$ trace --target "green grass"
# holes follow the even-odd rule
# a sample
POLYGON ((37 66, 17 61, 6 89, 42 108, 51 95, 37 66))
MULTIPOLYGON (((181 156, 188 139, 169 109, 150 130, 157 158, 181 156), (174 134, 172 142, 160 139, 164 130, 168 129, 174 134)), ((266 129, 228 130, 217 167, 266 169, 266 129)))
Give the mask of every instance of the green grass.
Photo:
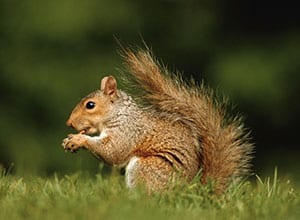
POLYGON ((289 181, 280 181, 277 177, 277 171, 275 170, 274 176, 265 180, 259 178, 253 183, 247 182, 230 188, 224 195, 217 197, 210 194, 209 187, 201 187, 195 182, 187 185, 177 186, 161 195, 148 195, 141 189, 131 191, 126 188, 122 176, 116 175, 110 175, 104 176, 100 174, 95 176, 79 173, 70 176, 42 178, 37 177, 27 178, 16 177, 12 175, 0 174, 0 219, 61 219, 65 220, 72 219, 191 219, 300 219, 299 206, 300 208, 299 194, 289 181))

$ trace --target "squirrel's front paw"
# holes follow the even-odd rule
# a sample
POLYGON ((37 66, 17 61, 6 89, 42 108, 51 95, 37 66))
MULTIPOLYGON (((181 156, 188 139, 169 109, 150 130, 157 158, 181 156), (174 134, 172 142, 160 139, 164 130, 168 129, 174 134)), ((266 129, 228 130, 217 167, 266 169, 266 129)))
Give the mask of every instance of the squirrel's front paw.
POLYGON ((68 137, 63 140, 62 145, 63 146, 65 151, 71 151, 72 153, 76 152, 81 148, 85 147, 86 139, 86 135, 80 134, 69 134, 68 137))

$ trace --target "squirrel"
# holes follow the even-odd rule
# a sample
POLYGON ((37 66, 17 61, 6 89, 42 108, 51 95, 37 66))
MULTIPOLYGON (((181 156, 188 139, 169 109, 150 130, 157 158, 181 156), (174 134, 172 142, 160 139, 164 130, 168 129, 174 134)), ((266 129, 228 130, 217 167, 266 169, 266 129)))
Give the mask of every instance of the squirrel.
POLYGON ((63 141, 62 145, 66 151, 76 152, 79 148, 85 148, 110 165, 125 166, 125 182, 130 189, 142 184, 150 191, 160 191, 167 188, 171 180, 175 177, 185 181, 190 181, 200 173, 199 185, 213 182, 215 192, 223 192, 234 181, 240 180, 245 174, 249 173, 254 145, 249 140, 249 134, 244 127, 240 117, 229 117, 223 104, 219 102, 210 89, 203 84, 197 85, 194 81, 184 82, 180 74, 172 74, 155 59, 149 50, 140 50, 125 49, 122 54, 126 68, 131 78, 131 83, 140 88, 143 93, 138 96, 148 105, 142 106, 127 93, 118 89, 117 82, 113 76, 107 76, 102 79, 100 89, 93 92, 82 99, 73 110, 66 123, 69 126, 77 130, 78 134, 70 134, 63 141))

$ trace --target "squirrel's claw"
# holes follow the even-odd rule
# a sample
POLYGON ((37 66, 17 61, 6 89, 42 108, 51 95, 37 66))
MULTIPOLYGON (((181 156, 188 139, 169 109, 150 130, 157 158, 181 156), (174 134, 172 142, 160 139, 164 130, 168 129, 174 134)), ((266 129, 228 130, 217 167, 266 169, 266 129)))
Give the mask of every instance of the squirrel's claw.
POLYGON ((84 147, 85 137, 81 134, 69 134, 67 138, 63 139, 62 145, 65 151, 65 152, 69 151, 73 153, 76 153, 79 149, 80 148, 84 147))

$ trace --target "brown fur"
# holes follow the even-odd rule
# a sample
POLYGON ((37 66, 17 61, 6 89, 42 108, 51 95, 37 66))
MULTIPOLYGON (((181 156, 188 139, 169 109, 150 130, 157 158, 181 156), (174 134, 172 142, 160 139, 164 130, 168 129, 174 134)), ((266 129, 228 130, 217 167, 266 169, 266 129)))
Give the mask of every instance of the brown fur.
POLYGON ((150 104, 151 108, 144 109, 140 107, 125 93, 117 89, 116 80, 111 76, 103 78, 100 89, 84 98, 75 108, 67 122, 67 126, 71 126, 82 133, 71 135, 63 141, 63 145, 66 150, 75 151, 81 147, 86 148, 107 162, 114 165, 128 165, 127 177, 129 186, 133 187, 142 182, 149 190, 159 190, 165 188, 168 182, 176 175, 187 180, 191 180, 202 169, 201 183, 206 183, 210 180, 214 181, 218 192, 223 191, 231 180, 238 179, 248 171, 250 157, 253 147, 249 142, 239 119, 228 120, 225 111, 212 95, 210 91, 203 86, 197 86, 191 82, 189 86, 177 76, 171 75, 154 60, 148 51, 140 51, 135 53, 130 50, 124 50, 124 56, 126 65, 129 72, 133 77, 134 81, 144 92, 142 98, 150 104), (92 109, 87 109, 87 102, 94 102, 96 106, 92 109), (92 138, 86 134, 98 134, 101 136, 92 138))

